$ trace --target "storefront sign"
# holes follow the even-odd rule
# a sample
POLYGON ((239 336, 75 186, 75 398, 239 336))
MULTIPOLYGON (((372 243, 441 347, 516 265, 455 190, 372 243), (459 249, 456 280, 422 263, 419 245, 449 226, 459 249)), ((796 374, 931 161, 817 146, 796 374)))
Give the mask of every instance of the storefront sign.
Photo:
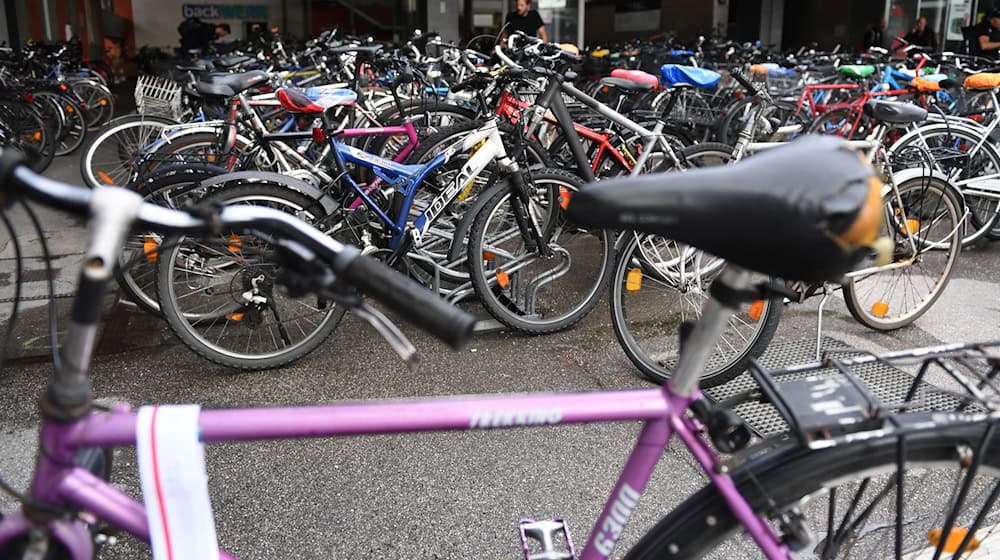
POLYGON ((192 17, 203 19, 248 20, 267 20, 268 10, 266 5, 232 5, 210 4, 182 4, 182 17, 186 19, 192 17))
POLYGON ((972 13, 972 0, 951 0, 949 8, 948 25, 947 29, 946 40, 953 41, 960 41, 964 38, 960 28, 975 24, 971 21, 972 13))
POLYGON ((560 9, 565 8, 567 4, 566 0, 538 0, 538 9, 560 9))

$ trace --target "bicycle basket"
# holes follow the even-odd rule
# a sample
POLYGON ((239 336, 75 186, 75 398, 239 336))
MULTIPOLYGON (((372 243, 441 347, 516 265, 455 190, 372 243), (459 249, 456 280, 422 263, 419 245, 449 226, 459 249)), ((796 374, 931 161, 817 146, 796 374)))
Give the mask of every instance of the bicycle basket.
POLYGON ((165 116, 178 121, 181 115, 182 86, 172 81, 158 76, 140 76, 137 82, 134 94, 137 110, 140 114, 165 116))

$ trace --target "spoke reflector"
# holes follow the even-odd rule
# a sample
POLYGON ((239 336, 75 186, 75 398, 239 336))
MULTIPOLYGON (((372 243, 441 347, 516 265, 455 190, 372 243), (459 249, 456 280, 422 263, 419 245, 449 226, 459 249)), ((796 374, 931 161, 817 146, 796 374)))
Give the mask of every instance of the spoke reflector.
MULTIPOLYGON (((943 547, 943 552, 950 553, 955 553, 968 534, 968 529, 961 527, 952 527, 947 539, 943 547)), ((940 528, 934 528, 929 531, 927 535, 928 541, 936 548, 939 544, 944 531, 940 528)), ((977 550, 980 546, 979 540, 973 535, 966 550, 971 551, 977 550)))
POLYGON ((483 251, 483 260, 486 261, 490 261, 494 260, 496 256, 495 253, 488 251, 483 251))
POLYGON ((502 271, 498 271, 496 275, 497 281, 501 288, 507 288, 510 283, 510 279, 508 273, 502 271))
POLYGON ((151 263, 156 262, 158 257, 157 248, 158 248, 158 244, 155 238, 148 235, 144 237, 143 251, 147 261, 151 263))
POLYGON ((114 185, 114 182, 112 178, 106 173, 102 171, 98 171, 97 175, 105 184, 110 185, 114 185))
POLYGON ((638 292, 641 288, 642 279, 643 277, 641 269, 637 268, 633 268, 629 270, 626 279, 626 291, 633 293, 638 292))
POLYGON ((910 234, 916 234, 920 229, 920 221, 916 219, 911 218, 907 220, 907 227, 910 234))
POLYGON ((884 317, 888 314, 889 310, 889 306, 887 303, 880 301, 873 303, 871 310, 873 315, 877 317, 884 317))
POLYGON ((571 199, 571 192, 567 187, 560 186, 559 203, 562 209, 565 210, 567 209, 571 199))
POLYGON ((240 236, 236 234, 231 234, 229 238, 229 246, 228 248, 231 252, 236 253, 240 252, 242 244, 240 236))
POLYGON ((245 314, 242 312, 239 312, 235 313, 231 313, 226 315, 226 319, 228 320, 235 321, 240 321, 244 318, 245 314))
POLYGON ((749 311, 749 315, 751 319, 755 321, 759 321, 763 314, 765 306, 764 300, 755 300, 750 307, 749 311))

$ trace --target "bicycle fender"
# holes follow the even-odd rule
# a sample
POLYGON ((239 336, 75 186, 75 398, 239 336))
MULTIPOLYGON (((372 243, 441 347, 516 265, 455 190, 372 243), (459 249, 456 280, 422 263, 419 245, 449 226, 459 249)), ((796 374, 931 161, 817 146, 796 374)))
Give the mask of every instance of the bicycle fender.
POLYGON ((272 172, 244 171, 220 175, 206 180, 201 183, 201 188, 208 189, 230 181, 241 181, 266 183, 279 185, 298 192, 319 203, 328 216, 339 208, 339 203, 326 193, 314 186, 302 180, 272 172))
MULTIPOLYGON (((57 520, 49 522, 47 526, 51 539, 61 544, 68 553, 71 560, 91 560, 95 553, 90 532, 82 522, 78 521, 57 520)), ((6 549, 12 542, 22 538, 27 538, 34 525, 25 518, 22 511, 16 511, 0 519, 0 555, 5 555, 6 549)))
MULTIPOLYGON (((965 200, 962 190, 954 186, 948 178, 942 173, 935 171, 931 171, 925 168, 916 167, 907 169, 893 173, 893 180, 898 185, 910 180, 929 176, 946 184, 948 189, 956 196, 963 206, 965 206, 965 200)), ((883 197, 887 195, 892 190, 886 191, 889 187, 884 185, 883 190, 883 197)))

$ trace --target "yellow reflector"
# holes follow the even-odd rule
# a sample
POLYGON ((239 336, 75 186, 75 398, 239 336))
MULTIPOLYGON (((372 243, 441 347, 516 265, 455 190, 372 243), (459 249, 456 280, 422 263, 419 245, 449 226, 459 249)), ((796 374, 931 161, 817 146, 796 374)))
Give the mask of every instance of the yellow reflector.
POLYGON ((114 185, 114 182, 112 178, 106 173, 102 171, 98 171, 97 175, 105 184, 110 185, 114 185))
POLYGON ((496 275, 497 281, 501 288, 507 288, 510 283, 510 279, 508 273, 502 271, 498 271, 496 275))
POLYGON ((494 260, 496 256, 495 253, 488 251, 483 251, 483 260, 488 261, 490 261, 494 260))
MULTIPOLYGON (((949 533, 948 537, 941 551, 951 554, 955 553, 968 534, 968 529, 960 527, 953 527, 949 533)), ((927 535, 928 541, 936 548, 939 544, 944 531, 940 528, 934 528, 929 531, 927 535)), ((974 535, 968 545, 966 551, 976 551, 980 546, 980 542, 974 535)))
POLYGON ((156 262, 158 255, 157 250, 158 244, 155 238, 151 236, 144 236, 143 251, 147 261, 151 263, 156 262))
POLYGON ((638 292, 641 288, 642 279, 643 277, 641 269, 637 268, 633 268, 629 270, 626 279, 626 291, 633 293, 638 292))
POLYGON ((570 202, 571 196, 571 192, 568 188, 560 186, 559 202, 560 206, 563 210, 567 209, 570 202))
POLYGON ((229 250, 234 253, 240 252, 242 243, 240 236, 235 234, 231 234, 229 238, 229 250))
POLYGON ((910 234, 916 234, 920 229, 920 221, 916 219, 911 218, 907 220, 907 227, 910 234))
POLYGON ((465 188, 461 191, 457 197, 457 201, 464 202, 471 193, 475 180, 473 177, 468 183, 465 188))
POLYGON ((873 303, 871 310, 873 315, 877 317, 884 317, 888 314, 889 310, 889 306, 887 303, 880 301, 873 303))
POLYGON ((99 105, 104 106, 106 106, 108 103, 107 99, 103 98, 102 97, 99 101, 99 105))
POLYGON ((749 311, 749 315, 751 319, 755 321, 759 321, 763 314, 765 306, 764 300, 755 300, 750 307, 749 311))
POLYGON ((240 312, 236 313, 231 313, 226 315, 226 319, 228 320, 235 321, 241 321, 244 317, 244 313, 240 312))

